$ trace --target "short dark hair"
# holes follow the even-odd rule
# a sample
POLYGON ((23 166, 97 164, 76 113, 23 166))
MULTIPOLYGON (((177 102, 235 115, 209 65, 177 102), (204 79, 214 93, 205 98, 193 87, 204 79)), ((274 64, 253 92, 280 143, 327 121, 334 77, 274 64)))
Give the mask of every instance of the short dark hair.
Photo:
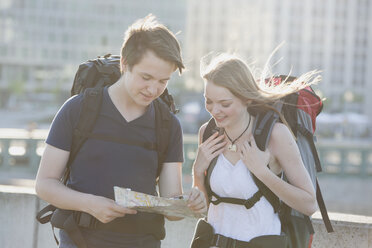
POLYGON ((181 74, 184 67, 182 60, 181 51, 179 43, 174 34, 166 27, 156 21, 156 17, 150 13, 149 15, 142 19, 138 20, 129 27, 125 33, 124 41, 121 50, 121 56, 122 60, 130 69, 135 65, 140 62, 147 50, 150 50, 156 54, 161 59, 174 63, 181 74))

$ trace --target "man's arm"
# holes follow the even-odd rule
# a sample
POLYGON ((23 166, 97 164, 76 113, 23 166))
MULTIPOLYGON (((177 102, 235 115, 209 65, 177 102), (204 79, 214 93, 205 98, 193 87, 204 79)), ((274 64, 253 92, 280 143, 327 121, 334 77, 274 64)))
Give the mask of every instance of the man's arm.
MULTIPOLYGON (((182 195, 183 191, 182 190, 182 163, 174 162, 176 163, 164 163, 162 169, 159 180, 159 190, 160 196, 165 197, 174 197, 182 195)), ((197 187, 193 187, 188 195, 188 207, 193 211, 197 213, 203 213, 207 211, 206 202, 204 195, 197 187)), ((183 218, 172 216, 165 216, 169 220, 179 220, 183 218)))
POLYGON ((105 223, 109 222, 117 217, 123 216, 126 214, 131 214, 136 213, 136 211, 124 208, 115 203, 113 200, 103 197, 79 192, 71 189, 65 186, 60 179, 63 175, 69 156, 70 152, 63 150, 47 144, 42 157, 36 179, 35 189, 38 196, 42 199, 59 208, 64 209, 86 212, 92 215, 102 222, 105 223))
MULTIPOLYGON (((180 162, 176 162, 172 163, 165 163, 163 164, 159 179, 159 184, 158 182, 160 196, 165 197, 172 197, 179 196, 183 194, 182 185, 182 163, 180 162)), ((179 220, 183 218, 171 216, 166 216, 167 219, 172 220, 179 220)))

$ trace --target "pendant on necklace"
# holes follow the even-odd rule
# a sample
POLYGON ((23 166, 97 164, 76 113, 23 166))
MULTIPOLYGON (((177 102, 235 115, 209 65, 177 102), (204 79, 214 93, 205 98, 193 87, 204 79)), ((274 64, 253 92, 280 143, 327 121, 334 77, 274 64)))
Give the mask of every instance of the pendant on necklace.
POLYGON ((237 148, 235 144, 230 144, 228 147, 229 152, 230 151, 235 152, 237 151, 237 148))

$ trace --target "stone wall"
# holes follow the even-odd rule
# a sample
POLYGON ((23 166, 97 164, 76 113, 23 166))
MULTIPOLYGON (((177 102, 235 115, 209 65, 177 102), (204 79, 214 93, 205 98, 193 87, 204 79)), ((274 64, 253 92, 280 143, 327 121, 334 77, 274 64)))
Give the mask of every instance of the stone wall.
MULTIPOLYGON (((52 230, 49 224, 43 225, 39 224, 35 219, 36 212, 46 204, 37 198, 32 188, 9 186, 0 186, 0 248, 46 248, 57 247, 53 237, 52 230)), ((327 234, 319 213, 317 213, 313 216, 314 222, 314 227, 316 232, 313 243, 313 248, 330 248, 335 247, 340 248, 344 247, 347 248, 354 247, 363 248, 372 247, 372 217, 331 213, 329 214, 335 229, 335 233, 327 234)), ((161 243, 163 248, 188 248, 194 229, 196 223, 196 219, 185 219, 181 221, 172 222, 166 221, 167 238, 161 243)))

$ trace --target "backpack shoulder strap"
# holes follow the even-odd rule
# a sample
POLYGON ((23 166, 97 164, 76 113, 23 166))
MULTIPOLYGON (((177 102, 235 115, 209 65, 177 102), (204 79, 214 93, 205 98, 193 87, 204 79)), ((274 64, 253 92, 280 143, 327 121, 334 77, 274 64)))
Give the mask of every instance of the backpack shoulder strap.
POLYGON ((211 118, 208 122, 208 123, 204 131, 202 139, 203 142, 207 139, 212 135, 214 130, 218 130, 215 128, 217 128, 214 118, 211 118))
MULTIPOLYGON (((103 88, 89 88, 84 91, 83 96, 82 107, 78 122, 76 127, 74 130, 72 144, 69 158, 66 167, 64 174, 61 180, 66 186, 70 173, 70 168, 71 164, 75 158, 87 138, 79 135, 83 130, 88 132, 92 131, 101 108, 103 92, 103 88)), ((42 224, 52 221, 53 215, 58 209, 54 206, 50 204, 37 213, 36 219, 42 224)), ((71 234, 80 241, 80 247, 85 247, 83 241, 80 236, 75 237, 75 234, 71 234)), ((57 244, 59 243, 54 233, 54 226, 52 223, 53 234, 57 244)), ((79 235, 79 232, 76 232, 76 235, 79 235)))
MULTIPOLYGON (((279 114, 273 110, 269 110, 265 112, 258 112, 253 123, 252 132, 254 136, 255 141, 259 149, 263 151, 266 150, 273 128, 275 124, 279 119, 279 114)), ((252 176, 256 185, 263 195, 271 204, 275 212, 278 212, 280 207, 280 202, 278 197, 263 183, 252 173, 252 176)), ((278 101, 273 106, 279 113, 281 110, 284 102, 278 101)))
MULTIPOLYGON (((253 124, 252 130, 253 136, 254 134, 255 141, 259 149, 263 151, 267 148, 270 136, 275 123, 279 120, 279 114, 273 110, 267 110, 269 111, 262 112, 258 112, 256 116, 255 115, 255 120, 253 124)), ((273 107, 280 113, 283 105, 283 101, 279 101, 275 103, 273 107)))
POLYGON ((162 168, 162 164, 164 163, 166 157, 169 144, 170 137, 172 124, 172 117, 171 113, 176 114, 180 111, 175 106, 174 100, 171 94, 169 94, 167 87, 160 97, 154 101, 155 115, 156 142, 156 144, 158 155, 158 164, 157 177, 159 176, 162 168))
MULTIPOLYGON (((313 133, 308 130, 304 127, 300 125, 297 125, 297 129, 306 139, 307 140, 311 150, 312 156, 313 156, 316 170, 316 172, 321 172, 322 170, 320 161, 316 147, 314 141, 314 137, 313 133)), ((328 232, 334 232, 331 222, 329 218, 327 209, 326 208, 325 204, 317 178, 315 178, 316 195, 317 201, 322 217, 323 221, 328 232)))
POLYGON ((317 200, 322 217, 324 223, 326 227, 328 233, 333 232, 334 232, 334 230, 330 220, 328 214, 324 201, 320 188, 317 178, 316 180, 316 194, 317 200))
MULTIPOLYGON (((210 186, 210 178, 213 170, 217 162, 218 157, 215 157, 211 162, 206 172, 205 179, 205 186, 207 193, 209 201, 214 204, 218 204, 221 202, 243 205, 248 209, 255 205, 254 204, 258 202, 263 195, 262 191, 257 191, 251 198, 247 199, 241 199, 230 197, 222 197, 213 192, 210 186), (217 199, 216 200, 212 200, 212 196, 213 196, 217 199)), ((214 132, 219 131, 219 129, 216 125, 215 121, 212 117, 208 123, 205 130, 204 131, 202 141, 203 139, 203 142, 211 136, 214 132)))
MULTIPOLYGON (((274 124, 278 121, 279 115, 274 111, 268 111, 264 113, 257 114, 252 131, 253 130, 254 134, 257 128, 261 129, 259 130, 255 136, 256 143, 260 142, 260 144, 265 146, 260 147, 261 150, 265 150, 274 124)), ((256 177, 253 174, 253 178, 259 190, 262 194, 270 203, 274 207, 275 212, 279 211, 280 203, 278 197, 256 177)), ((209 200, 211 201, 212 195, 216 196, 211 189, 210 184, 210 178, 217 161, 217 156, 211 162, 207 170, 205 177, 205 185, 209 200)), ((208 123, 204 132, 203 137, 203 143, 216 129, 216 125, 215 121, 212 117, 208 123)), ((281 105, 276 106, 281 108, 281 105)), ((260 199, 259 198, 258 194, 256 198, 260 199)))
POLYGON ((70 166, 73 161, 84 143, 88 139, 82 135, 80 135, 84 132, 91 132, 93 129, 101 108, 104 88, 100 87, 96 87, 94 88, 88 88, 84 91, 83 96, 82 107, 78 122, 74 130, 72 144, 69 158, 63 178, 64 185, 66 184, 69 176, 70 170, 70 166))
MULTIPOLYGON (((252 130, 253 130, 254 137, 258 147, 262 150, 266 149, 274 124, 279 120, 279 114, 272 110, 265 113, 258 113, 252 130)), ((282 215, 288 214, 289 207, 281 204, 279 198, 265 185, 256 177, 252 175, 256 185, 265 197, 270 203, 273 207, 275 212, 279 211, 283 212, 282 215)), ((318 181, 316 181, 316 194, 317 200, 324 223, 328 232, 333 232, 333 228, 329 219, 322 195, 319 186, 318 181)), ((294 127, 305 136, 309 142, 312 152, 314 156, 315 164, 318 172, 321 171, 320 161, 316 150, 313 138, 313 134, 307 130, 298 125, 294 127)), ((280 102, 273 106, 280 112, 284 103, 280 102)), ((312 228, 311 222, 308 216, 304 216, 306 220, 310 230, 314 230, 312 228)))
MULTIPOLYGON (((168 111, 170 111, 174 114, 177 114, 179 111, 180 110, 176 108, 174 100, 172 95, 170 94, 169 93, 167 88, 166 88, 160 97, 159 97, 163 103, 165 103, 168 107, 168 111)), ((157 100, 159 100, 158 98, 157 100)))
MULTIPOLYGON (((211 174, 215 166, 217 161, 217 157, 215 157, 211 162, 206 172, 205 179, 205 186, 209 200, 211 200, 213 193, 210 186, 210 180, 211 174)), ((217 128, 214 118, 211 118, 208 122, 203 134, 202 141, 203 142, 207 139, 212 135, 214 130, 217 128)))
POLYGON ((172 117, 169 109, 164 102, 162 102, 158 99, 154 100, 155 118, 155 125, 157 153, 158 153, 158 164, 157 177, 159 176, 162 168, 162 164, 164 163, 167 153, 170 138, 172 117))

